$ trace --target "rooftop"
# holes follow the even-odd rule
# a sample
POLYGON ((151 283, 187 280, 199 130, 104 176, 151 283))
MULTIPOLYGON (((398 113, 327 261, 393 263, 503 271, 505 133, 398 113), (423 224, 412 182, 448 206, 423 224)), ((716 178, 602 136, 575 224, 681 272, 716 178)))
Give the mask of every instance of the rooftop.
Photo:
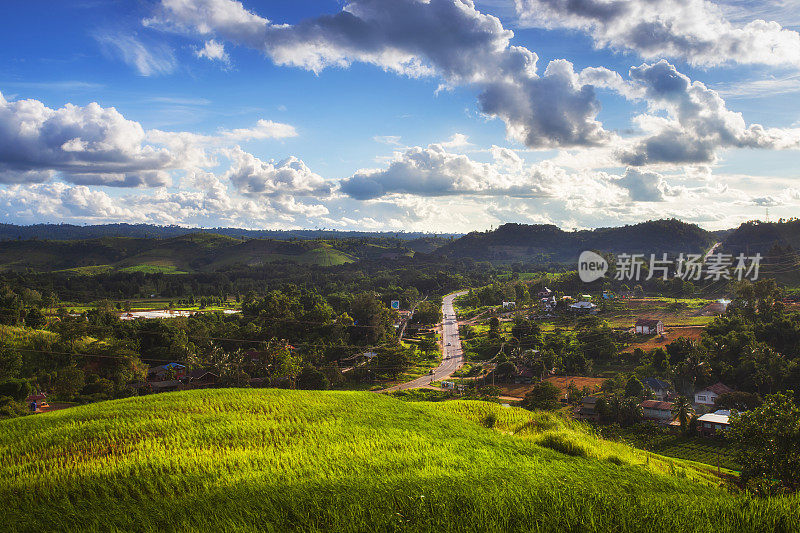
POLYGON ((729 422, 730 411, 726 410, 718 410, 717 412, 705 414, 698 418, 698 422, 707 422, 721 424, 728 424, 729 422))
POLYGON ((719 396, 726 393, 733 392, 733 390, 725 385, 721 382, 718 382, 705 388, 698 392, 698 393, 706 391, 710 391, 719 396))
POLYGON ((646 400, 641 403, 641 407, 645 409, 666 410, 672 411, 673 403, 671 402, 662 401, 654 400, 646 400))

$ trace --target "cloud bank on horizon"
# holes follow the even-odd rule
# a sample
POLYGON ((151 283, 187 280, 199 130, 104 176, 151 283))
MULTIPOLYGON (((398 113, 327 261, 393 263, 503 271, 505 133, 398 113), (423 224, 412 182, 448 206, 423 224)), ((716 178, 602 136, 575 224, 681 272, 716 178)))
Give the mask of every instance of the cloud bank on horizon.
MULTIPOLYGON (((152 222, 168 224, 448 231, 468 231, 503 222, 554 223, 563 227, 605 226, 673 216, 709 227, 725 227, 759 216, 765 206, 789 215, 800 206, 800 190, 789 168, 800 159, 800 116, 744 118, 760 105, 782 105, 778 97, 767 94, 741 112, 712 87, 720 76, 737 76, 746 84, 767 73, 788 99, 800 91, 786 82, 800 71, 800 33, 775 21, 748 20, 738 4, 734 20, 730 6, 702 0, 514 0, 512 20, 503 21, 471 0, 351 0, 335 12, 295 16, 292 23, 266 18, 256 6, 232 0, 159 0, 143 14, 131 13, 132 28, 85 27, 100 54, 92 59, 126 66, 96 83, 99 101, 104 87, 135 82, 137 95, 168 106, 183 119, 214 100, 210 87, 217 86, 246 105, 249 123, 231 127, 228 119, 198 128, 167 128, 96 101, 47 103, 24 93, 42 80, 23 79, 0 91, 0 210, 5 222, 152 222), (365 137, 347 132, 353 124, 371 119, 356 106, 345 110, 347 121, 333 128, 300 113, 308 105, 302 94, 285 95, 286 102, 263 101, 257 83, 239 84, 226 81, 246 65, 251 77, 268 71, 262 86, 309 71, 298 84, 310 91, 328 74, 382 84, 435 84, 431 100, 464 99, 468 113, 442 113, 428 120, 472 131, 405 145, 405 136, 389 129, 365 137), (322 168, 334 156, 319 139, 325 136, 376 150, 371 157, 338 163, 338 172, 322 168), (180 98, 163 96, 171 80, 188 72, 196 81, 191 93, 180 98), (782 168, 763 175, 748 157, 781 157, 782 168), (537 39, 552 54, 563 53, 540 66, 537 39), (495 122, 506 132, 496 135, 495 122)), ((414 107, 414 100, 386 93, 387 105, 395 114, 414 107)), ((328 101, 350 97, 331 82, 328 101)), ((220 118, 224 107, 205 113, 220 118)))

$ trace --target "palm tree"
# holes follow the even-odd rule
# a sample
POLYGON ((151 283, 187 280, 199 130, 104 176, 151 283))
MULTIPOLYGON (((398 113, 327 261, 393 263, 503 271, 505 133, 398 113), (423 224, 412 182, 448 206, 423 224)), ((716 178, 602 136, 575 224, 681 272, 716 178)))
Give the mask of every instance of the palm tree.
POLYGON ((679 396, 674 403, 671 411, 673 416, 675 416, 680 421, 681 430, 685 433, 694 410, 688 398, 684 396, 679 396))

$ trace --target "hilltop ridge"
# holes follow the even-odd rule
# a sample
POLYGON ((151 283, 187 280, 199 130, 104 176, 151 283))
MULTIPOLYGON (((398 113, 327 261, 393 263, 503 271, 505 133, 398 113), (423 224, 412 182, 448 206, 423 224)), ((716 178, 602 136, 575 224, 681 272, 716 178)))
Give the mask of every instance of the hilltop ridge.
POLYGON ((767 532, 796 530, 800 525, 796 496, 760 500, 722 490, 712 468, 662 457, 596 438, 579 424, 548 413, 536 413, 487 402, 459 401, 410 403, 367 392, 323 392, 264 389, 220 389, 170 393, 103 402, 62 411, 0 422, 0 500, 5 501, 10 531, 126 530, 281 531, 547 531, 616 532, 664 531, 767 532))
POLYGON ((450 257, 470 257, 474 259, 500 262, 521 261, 544 262, 571 262, 576 260, 582 250, 599 250, 605 252, 651 253, 674 252, 700 253, 712 245, 718 235, 691 224, 674 219, 650 221, 626 226, 567 232, 553 225, 543 225, 505 224, 490 232, 473 232, 440 248, 437 252, 450 257))

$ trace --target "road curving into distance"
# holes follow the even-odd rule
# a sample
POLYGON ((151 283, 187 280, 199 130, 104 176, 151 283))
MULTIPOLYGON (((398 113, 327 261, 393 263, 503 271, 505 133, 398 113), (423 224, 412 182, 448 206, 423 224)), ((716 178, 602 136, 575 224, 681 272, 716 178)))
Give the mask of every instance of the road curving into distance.
POLYGON ((425 387, 433 381, 437 381, 449 378, 452 374, 462 366, 464 359, 458 328, 458 323, 454 308, 454 299, 469 292, 465 290, 449 294, 443 297, 442 310, 443 317, 442 328, 442 361, 432 374, 425 375, 411 381, 390 387, 384 390, 388 392, 425 387))

